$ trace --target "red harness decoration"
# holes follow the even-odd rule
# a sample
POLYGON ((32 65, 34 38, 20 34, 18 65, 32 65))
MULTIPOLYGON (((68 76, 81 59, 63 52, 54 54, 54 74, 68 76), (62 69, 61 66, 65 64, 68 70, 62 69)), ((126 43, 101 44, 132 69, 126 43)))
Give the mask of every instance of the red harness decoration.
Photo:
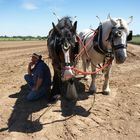
MULTIPOLYGON (((89 75, 96 74, 100 71, 107 67, 111 64, 112 64, 113 59, 111 58, 106 62, 108 63, 106 63, 101 67, 99 69, 98 67, 96 71, 92 72, 85 72, 78 69, 74 67, 64 68, 65 70, 69 70, 70 69, 74 71, 75 71, 76 74, 83 75, 89 75)), ((80 56, 84 54, 82 53, 85 52, 88 57, 89 58, 90 58, 88 54, 86 49, 87 47, 94 38, 98 31, 99 30, 95 30, 94 34, 92 35, 88 42, 84 45, 84 43, 83 42, 77 34, 76 38, 78 42, 78 43, 82 45, 82 49, 81 50, 77 55, 75 58, 75 60, 79 60, 80 56)))
POLYGON ((106 64, 105 64, 101 67, 96 70, 97 71, 91 72, 85 72, 78 69, 74 67, 65 68, 65 70, 70 70, 68 69, 74 70, 76 74, 83 75, 89 75, 96 74, 100 71, 104 69, 110 65, 112 64, 113 59, 112 58, 108 60, 106 64))
POLYGON ((78 42, 78 43, 82 45, 82 49, 81 50, 77 55, 75 58, 76 60, 82 55, 83 51, 85 51, 87 56, 89 57, 89 56, 86 49, 87 47, 88 46, 95 36, 97 32, 96 30, 94 33, 86 44, 84 45, 83 41, 81 40, 79 36, 76 36, 76 38, 78 42))

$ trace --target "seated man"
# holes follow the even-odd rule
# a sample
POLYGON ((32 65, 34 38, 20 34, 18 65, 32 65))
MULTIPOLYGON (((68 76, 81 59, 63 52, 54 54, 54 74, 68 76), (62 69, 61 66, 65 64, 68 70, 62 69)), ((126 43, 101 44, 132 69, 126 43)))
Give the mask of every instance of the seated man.
POLYGON ((28 75, 27 73, 24 77, 31 90, 30 91, 28 95, 27 96, 27 100, 31 101, 36 100, 40 98, 45 95, 47 95, 48 100, 50 97, 51 78, 51 75, 50 70, 47 64, 45 63, 44 62, 41 58, 43 57, 35 53, 33 53, 32 56, 31 61, 28 66, 28 75))

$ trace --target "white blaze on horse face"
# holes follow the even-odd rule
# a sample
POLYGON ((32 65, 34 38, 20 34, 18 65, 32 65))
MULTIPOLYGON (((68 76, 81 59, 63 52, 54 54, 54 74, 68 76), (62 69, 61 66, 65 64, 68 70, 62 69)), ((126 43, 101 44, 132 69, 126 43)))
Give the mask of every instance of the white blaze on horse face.
POLYGON ((115 44, 113 45, 120 45, 118 44, 126 45, 127 41, 127 36, 125 32, 123 30, 121 33, 121 36, 114 39, 113 43, 115 44))
POLYGON ((67 64, 71 62, 70 61, 69 50, 66 50, 62 49, 64 54, 65 63, 67 64))
MULTIPOLYGON (((74 78, 74 73, 72 71, 71 66, 67 65, 69 66, 65 66, 64 71, 64 75, 63 73, 62 80, 65 81, 71 79, 73 76, 74 78)), ((66 64, 70 64, 70 61, 69 50, 65 51, 63 48, 64 57, 65 61, 66 64)))
POLYGON ((125 59, 126 61, 127 55, 126 47, 127 43, 127 33, 123 31, 121 33, 121 37, 115 38, 113 43, 115 44, 113 45, 120 45, 118 44, 124 45, 124 48, 122 48, 115 50, 115 53, 116 63, 121 64, 119 63, 124 63, 125 59))

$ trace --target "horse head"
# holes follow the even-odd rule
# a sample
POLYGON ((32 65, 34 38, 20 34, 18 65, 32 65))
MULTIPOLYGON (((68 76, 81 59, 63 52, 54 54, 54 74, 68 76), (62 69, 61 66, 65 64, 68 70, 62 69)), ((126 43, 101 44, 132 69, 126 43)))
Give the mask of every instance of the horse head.
POLYGON ((72 24, 72 20, 71 22, 70 17, 65 17, 60 20, 59 21, 57 25, 56 26, 53 22, 52 25, 53 25, 52 34, 51 39, 52 37, 53 47, 50 49, 54 49, 53 52, 54 52, 53 56, 52 56, 57 66, 58 65, 59 65, 59 69, 61 72, 61 79, 65 81, 70 79, 75 76, 72 70, 72 66, 74 65, 74 57, 75 39, 76 35, 77 21, 74 22, 74 24, 72 24))
POLYGON ((127 55, 127 50, 126 52, 127 46, 127 41, 131 40, 132 38, 132 31, 129 31, 128 25, 131 23, 132 19, 132 17, 131 17, 129 22, 128 22, 121 18, 113 18, 109 17, 109 21, 108 19, 107 21, 102 23, 103 37, 101 37, 105 40, 103 40, 104 44, 106 44, 105 46, 109 47, 110 48, 111 48, 114 53, 114 56, 116 60, 116 63, 120 63, 118 64, 124 63, 125 59, 126 61, 127 55))

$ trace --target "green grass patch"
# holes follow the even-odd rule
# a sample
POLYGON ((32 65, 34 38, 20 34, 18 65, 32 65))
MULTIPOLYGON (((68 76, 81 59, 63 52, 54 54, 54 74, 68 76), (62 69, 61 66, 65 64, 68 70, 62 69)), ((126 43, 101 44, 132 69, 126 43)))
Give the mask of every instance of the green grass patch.
MULTIPOLYGON (((0 41, 24 41, 37 40, 46 40, 47 38, 48 37, 43 37, 39 36, 35 37, 29 36, 15 36, 11 37, 5 36, 0 36, 0 41)), ((131 41, 127 42, 130 43, 140 45, 140 35, 135 35, 137 36, 133 36, 131 41)))
POLYGON ((38 40, 46 40, 47 38, 48 37, 43 37, 39 36, 35 37, 31 36, 15 36, 11 37, 5 36, 0 36, 0 41, 25 41, 38 40))
POLYGON ((15 38, 9 37, 11 38, 0 38, 0 41, 20 41, 24 39, 19 38, 15 38))
POLYGON ((131 41, 128 42, 130 43, 140 45, 140 36, 133 36, 131 41))

